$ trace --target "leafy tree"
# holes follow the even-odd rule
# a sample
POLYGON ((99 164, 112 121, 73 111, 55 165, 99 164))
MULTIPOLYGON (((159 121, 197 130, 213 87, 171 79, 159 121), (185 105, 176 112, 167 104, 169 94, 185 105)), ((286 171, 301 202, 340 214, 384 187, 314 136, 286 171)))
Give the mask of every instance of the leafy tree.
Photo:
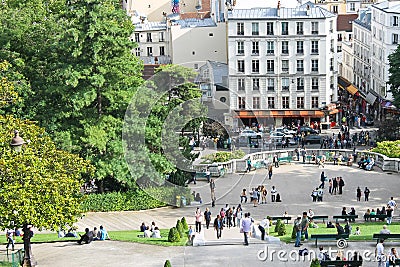
POLYGON ((177 219, 176 228, 178 231, 181 238, 183 238, 184 234, 184 229, 182 224, 180 220, 178 220, 177 219))
POLYGON ((165 267, 171 267, 172 266, 169 260, 166 260, 164 266, 165 267))
POLYGON ((184 230, 187 231, 189 229, 188 226, 187 222, 186 221, 185 217, 182 217, 181 222, 184 230))
POLYGON ((382 141, 386 140, 391 141, 400 140, 400 122, 399 118, 395 118, 393 117, 391 118, 387 118, 386 120, 382 121, 380 126, 377 132, 377 137, 378 141, 382 141))
POLYGON ((377 147, 372 150, 374 152, 380 153, 387 156, 387 157, 394 158, 400 158, 400 140, 396 140, 398 141, 387 141, 379 142, 377 143, 377 147))
POLYGON ((389 65, 390 63, 389 72, 389 79, 388 84, 390 85, 390 89, 393 95, 394 99, 394 103, 396 107, 400 107, 400 46, 398 46, 394 53, 392 53, 389 57, 389 65))
POLYGON ((180 240, 180 236, 178 231, 175 227, 171 227, 169 232, 168 239, 169 242, 179 242, 180 240))

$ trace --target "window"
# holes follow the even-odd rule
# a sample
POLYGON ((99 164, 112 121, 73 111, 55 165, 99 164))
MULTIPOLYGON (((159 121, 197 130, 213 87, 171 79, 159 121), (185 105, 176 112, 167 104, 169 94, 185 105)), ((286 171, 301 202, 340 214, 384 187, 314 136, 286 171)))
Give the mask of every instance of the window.
POLYGON ((268 108, 270 109, 274 109, 275 107, 275 101, 274 97, 268 97, 267 100, 268 108))
POLYGON ((350 3, 350 11, 355 11, 355 3, 350 3))
POLYGON ((252 60, 252 73, 259 73, 259 60, 252 60))
POLYGON ((258 78, 254 78, 253 80, 252 78, 253 90, 259 90, 260 88, 260 80, 258 78))
POLYGON ((260 109, 260 97, 253 97, 253 109, 260 109))
POLYGON ((267 72, 273 73, 274 71, 274 60, 267 60, 267 72))
POLYGON ((282 22, 281 26, 282 24, 282 30, 281 34, 284 35, 288 35, 288 22, 282 22))
POLYGON ((164 42, 165 41, 164 32, 160 32, 159 35, 159 42, 164 42))
POLYGON ((299 54, 303 54, 304 52, 304 48, 303 50, 304 46, 304 42, 302 41, 298 41, 296 42, 297 44, 297 53, 299 54))
POLYGON ((241 55, 245 54, 244 53, 244 42, 242 41, 238 41, 237 44, 237 53, 241 55))
POLYGON ((244 60, 238 60, 237 62, 238 72, 240 72, 244 73, 245 71, 245 64, 244 60))
POLYGON ((334 59, 332 58, 330 58, 330 70, 333 71, 334 69, 334 65, 333 62, 334 64, 334 59))
POLYGON ((267 35, 274 35, 273 24, 273 22, 267 22, 266 27, 267 25, 267 35))
POLYGON ((303 27, 304 23, 302 22, 297 22, 296 24, 297 28, 296 26, 297 32, 296 30, 297 35, 302 35, 304 34, 303 27))
POLYGON ((284 96, 283 98, 282 96, 282 108, 285 109, 289 109, 290 105, 289 104, 289 98, 288 96, 284 96))
POLYGON ((304 78, 297 78, 297 90, 299 91, 303 91, 304 89, 304 78))
POLYGON ((139 48, 135 48, 135 56, 140 57, 141 55, 141 49, 139 48))
POLYGON ((318 72, 318 59, 312 59, 311 62, 311 71, 314 72, 318 72))
POLYGON ((252 35, 259 35, 259 23, 253 22, 252 25, 252 35))
POLYGON ((318 90, 319 88, 319 79, 317 77, 313 77, 312 80, 312 85, 311 89, 314 90, 318 90))
POLYGON ((287 41, 282 41, 282 54, 289 54, 289 42, 287 41))
POLYGON ((330 21, 330 32, 333 32, 333 21, 330 21))
POLYGON ((258 55, 259 53, 259 42, 257 41, 253 41, 252 44, 252 55, 258 55))
POLYGON ((135 33, 135 42, 138 42, 136 43, 140 42, 140 37, 139 33, 135 33))
POLYGON ((282 72, 289 72, 289 60, 282 60, 282 72))
POLYGON ((393 19, 393 26, 399 26, 399 21, 398 16, 394 16, 392 17, 393 19))
POLYGON ((338 6, 333 6, 332 9, 333 9, 332 12, 337 14, 338 12, 338 6))
POLYGON ((304 61, 302 60, 297 60, 297 71, 299 72, 303 72, 304 70, 304 61))
POLYGON ((392 39, 392 43, 394 44, 398 44, 398 34, 393 34, 392 37, 393 35, 392 39))
POLYGON ((151 33, 147 33, 147 40, 145 41, 149 42, 152 42, 152 34, 151 33))
POLYGON ((246 105, 245 97, 238 97, 238 108, 241 109, 245 109, 246 107, 245 103, 246 105))
POLYGON ((267 90, 270 91, 274 91, 274 79, 272 78, 268 78, 267 81, 267 90))
POLYGON ((318 97, 312 97, 311 100, 311 108, 318 108, 319 104, 318 101, 318 97))
POLYGON ((316 41, 311 41, 311 53, 314 54, 318 54, 319 50, 319 42, 315 40, 316 41))
POLYGON ((297 97, 297 109, 304 109, 304 97, 297 97))
POLYGON ((334 41, 335 40, 331 39, 330 44, 330 48, 331 52, 335 52, 334 47, 334 41))
POLYGON ((239 78, 238 81, 238 90, 245 90, 245 80, 243 78, 239 78))
POLYGON ((159 49, 159 54, 160 56, 164 56, 165 54, 165 47, 164 46, 160 46, 159 49))
POLYGON ((342 34, 340 32, 338 35, 338 40, 339 42, 342 41, 342 34))
POLYGON ((319 23, 317 22, 311 22, 311 33, 314 34, 318 34, 319 32, 319 23))
POLYGON ((267 41, 267 54, 274 54, 274 42, 272 41, 267 41))
POLYGON ((237 23, 237 35, 244 35, 244 23, 243 23, 239 22, 241 23, 237 23))
POLYGON ((289 78, 282 78, 282 90, 289 90, 289 78))
POLYGON ((153 52, 152 47, 147 47, 147 56, 152 56, 153 54, 153 52))
POLYGON ((341 52, 342 51, 342 47, 341 46, 337 46, 337 52, 341 52))

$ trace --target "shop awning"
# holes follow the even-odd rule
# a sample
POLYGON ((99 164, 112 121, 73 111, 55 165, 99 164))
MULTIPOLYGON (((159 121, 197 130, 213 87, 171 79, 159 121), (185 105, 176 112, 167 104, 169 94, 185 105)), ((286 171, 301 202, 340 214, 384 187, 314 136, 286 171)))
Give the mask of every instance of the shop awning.
POLYGON ((358 91, 358 89, 353 85, 348 85, 350 86, 346 87, 346 89, 349 93, 353 95, 357 93, 358 91))
POLYGON ((352 84, 348 81, 348 80, 344 78, 339 76, 338 79, 338 84, 340 88, 345 89, 352 84))
POLYGON ((374 93, 369 92, 366 97, 366 101, 371 105, 373 105, 377 97, 373 94, 374 93))
POLYGON ((336 109, 330 110, 329 114, 331 115, 336 114, 339 112, 339 109, 338 109, 334 108, 336 109))
POLYGON ((234 116, 236 118, 267 118, 276 117, 280 118, 289 117, 302 117, 323 118, 325 114, 321 111, 317 110, 256 110, 258 111, 236 110, 234 116))

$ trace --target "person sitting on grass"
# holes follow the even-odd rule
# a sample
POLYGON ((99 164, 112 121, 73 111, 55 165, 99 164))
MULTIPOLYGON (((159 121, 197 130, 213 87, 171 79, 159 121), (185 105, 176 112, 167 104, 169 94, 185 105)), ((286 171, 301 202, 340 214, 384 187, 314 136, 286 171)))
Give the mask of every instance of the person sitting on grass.
POLYGON ((90 232, 89 228, 85 228, 85 233, 82 235, 81 236, 80 241, 79 239, 78 244, 86 243, 87 244, 91 243, 93 241, 93 237, 92 232, 90 232))
POLYGON ((315 223, 313 219, 311 218, 309 222, 309 228, 319 228, 319 226, 315 223))
POLYGON ((140 227, 140 232, 144 232, 147 228, 144 222, 143 221, 140 227))
POLYGON ((356 232, 355 230, 354 235, 361 235, 360 227, 358 225, 356 228, 356 232))
POLYGON ((383 225, 383 229, 381 230, 379 234, 391 234, 390 230, 388 228, 387 230, 387 225, 383 225))
POLYGON ((98 240, 103 241, 107 239, 110 239, 108 233, 104 228, 101 224, 100 229, 98 233, 98 240))
POLYGON ((337 222, 336 222, 335 226, 336 224, 337 233, 338 235, 342 235, 345 234, 343 227, 337 222))
POLYGON ((144 232, 144 237, 146 238, 150 238, 152 234, 152 232, 151 232, 149 227, 147 226, 145 231, 144 232))
POLYGON ((154 238, 161 238, 161 234, 159 229, 160 228, 156 227, 154 229, 151 237, 154 238))

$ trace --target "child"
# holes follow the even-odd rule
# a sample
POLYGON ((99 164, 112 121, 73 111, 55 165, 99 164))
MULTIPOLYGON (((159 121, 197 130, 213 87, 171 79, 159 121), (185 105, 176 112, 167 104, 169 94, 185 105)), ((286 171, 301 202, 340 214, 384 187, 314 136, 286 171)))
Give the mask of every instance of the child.
POLYGON ((356 230, 354 234, 355 235, 360 235, 361 234, 360 229, 357 225, 356 230))

